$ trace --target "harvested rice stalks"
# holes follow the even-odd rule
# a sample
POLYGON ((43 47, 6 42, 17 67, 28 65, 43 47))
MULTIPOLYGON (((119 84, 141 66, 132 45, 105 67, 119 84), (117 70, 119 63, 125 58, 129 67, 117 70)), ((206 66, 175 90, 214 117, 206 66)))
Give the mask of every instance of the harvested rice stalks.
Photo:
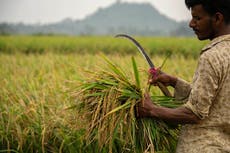
MULTIPOLYGON (((104 58, 108 66, 108 69, 104 69, 98 72, 89 72, 90 78, 83 81, 79 87, 80 91, 74 95, 78 100, 80 109, 83 116, 86 116, 89 123, 88 128, 86 131, 84 139, 85 143, 85 148, 93 148, 95 152, 108 152, 112 153, 131 152, 139 153, 148 152, 160 152, 169 153, 174 152, 176 146, 179 129, 178 127, 172 126, 162 121, 145 118, 140 119, 135 116, 135 105, 140 102, 142 98, 142 92, 143 88, 140 83, 140 78, 135 60, 132 57, 133 73, 135 80, 131 80, 120 67, 112 63, 108 59, 104 58)), ((158 106, 159 105, 170 107, 176 107, 182 104, 174 102, 174 99, 162 96, 151 96, 158 106)))

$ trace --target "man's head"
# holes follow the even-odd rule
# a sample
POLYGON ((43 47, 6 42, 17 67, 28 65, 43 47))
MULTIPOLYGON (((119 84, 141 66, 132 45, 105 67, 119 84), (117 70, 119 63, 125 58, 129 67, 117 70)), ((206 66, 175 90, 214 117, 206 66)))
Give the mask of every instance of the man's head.
POLYGON ((227 28, 229 28, 230 22, 230 0, 185 0, 185 3, 188 8, 191 9, 192 16, 192 20, 191 20, 189 25, 194 31, 200 40, 211 39, 224 34, 227 34, 226 29, 227 28))

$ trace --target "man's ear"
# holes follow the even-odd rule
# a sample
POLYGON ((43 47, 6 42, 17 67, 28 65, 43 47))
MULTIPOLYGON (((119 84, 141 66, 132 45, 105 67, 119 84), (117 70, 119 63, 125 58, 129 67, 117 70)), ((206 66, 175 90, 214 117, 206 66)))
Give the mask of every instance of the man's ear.
POLYGON ((224 17, 222 13, 218 12, 217 13, 216 12, 214 16, 213 14, 213 20, 215 25, 218 27, 224 23, 224 17))

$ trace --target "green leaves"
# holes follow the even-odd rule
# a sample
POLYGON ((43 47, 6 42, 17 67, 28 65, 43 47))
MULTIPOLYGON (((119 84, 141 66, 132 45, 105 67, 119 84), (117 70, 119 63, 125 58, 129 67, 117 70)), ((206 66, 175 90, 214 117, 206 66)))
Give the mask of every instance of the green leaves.
MULTIPOLYGON (((135 114, 136 104, 140 102, 142 98, 142 89, 147 87, 141 87, 139 71, 135 60, 132 56, 132 68, 134 77, 131 77, 126 75, 122 69, 104 56, 102 58, 106 61, 108 68, 97 72, 89 72, 90 78, 92 79, 82 81, 82 83, 79 88, 80 90, 76 98, 80 101, 79 105, 83 116, 88 120, 89 124, 87 128, 86 136, 83 138, 87 146, 93 147, 95 152, 132 152, 141 153, 147 151, 151 152, 156 151, 170 152, 175 150, 178 130, 177 128, 172 128, 164 122, 151 119, 136 119, 135 114), (134 78, 134 81, 130 79, 134 78)), ((175 107, 181 105, 178 103, 174 103, 175 100, 171 98, 162 96, 152 96, 153 101, 158 105, 170 107, 175 107)))
POLYGON ((134 74, 137 88, 141 88, 140 83, 139 73, 137 67, 136 62, 133 56, 132 58, 132 62, 134 74))

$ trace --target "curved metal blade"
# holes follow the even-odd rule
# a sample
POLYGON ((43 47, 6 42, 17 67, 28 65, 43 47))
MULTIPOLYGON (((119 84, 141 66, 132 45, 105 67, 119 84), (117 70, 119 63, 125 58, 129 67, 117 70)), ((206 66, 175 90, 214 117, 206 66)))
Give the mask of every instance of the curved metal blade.
POLYGON ((126 34, 119 34, 114 37, 123 37, 128 39, 132 41, 141 53, 144 57, 148 63, 151 68, 154 68, 155 67, 153 63, 149 57, 146 53, 142 46, 133 38, 130 36, 126 34))

